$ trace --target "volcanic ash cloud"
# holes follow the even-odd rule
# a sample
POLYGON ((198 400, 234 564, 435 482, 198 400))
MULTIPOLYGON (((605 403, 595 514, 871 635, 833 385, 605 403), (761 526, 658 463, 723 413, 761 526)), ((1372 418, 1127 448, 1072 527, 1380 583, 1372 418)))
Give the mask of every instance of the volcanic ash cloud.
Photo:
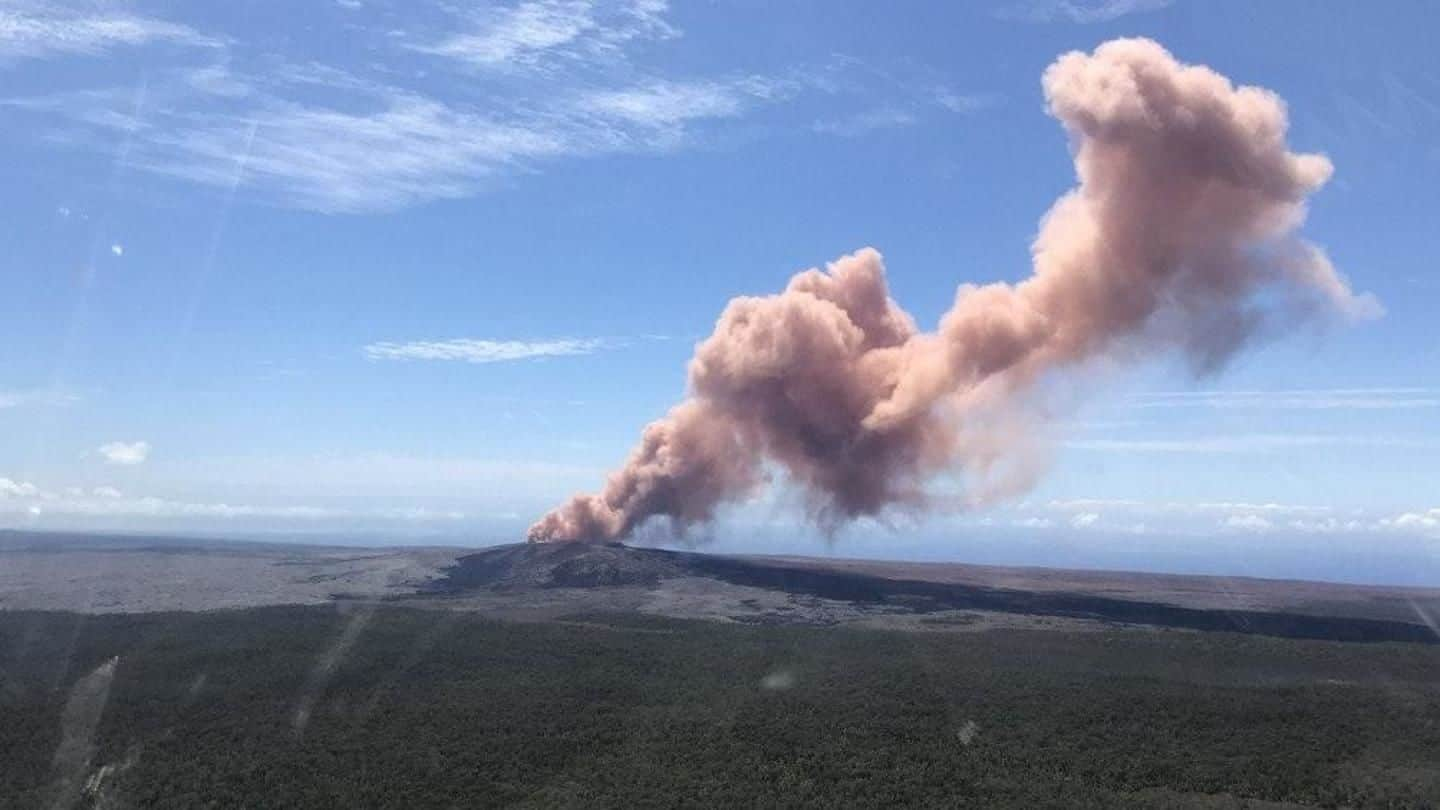
POLYGON ((1199 373, 1214 370, 1253 340, 1325 314, 1355 318, 1379 314, 1373 298, 1355 294, 1318 248, 1296 236, 1308 196, 1327 181, 1333 168, 1325 156, 1288 151, 1286 106, 1273 92, 1235 85, 1209 68, 1181 64, 1153 40, 1125 39, 1061 56, 1042 76, 1048 109, 1071 136, 1078 185, 1050 207, 1032 247, 1033 275, 1019 284, 962 285, 936 332, 924 332, 888 295, 882 257, 870 247, 796 275, 778 295, 734 298, 689 364, 689 397, 644 430, 636 450, 599 493, 577 495, 530 528, 531 541, 605 540, 624 537, 650 518, 664 517, 678 530, 710 519, 721 504, 752 494, 777 466, 804 493, 816 519, 826 526, 898 506, 924 507, 926 480, 950 468, 981 474, 1017 451, 1025 430, 975 430, 996 414, 1022 414, 1037 382, 1058 374, 1093 375, 1095 367, 1178 353, 1199 373))

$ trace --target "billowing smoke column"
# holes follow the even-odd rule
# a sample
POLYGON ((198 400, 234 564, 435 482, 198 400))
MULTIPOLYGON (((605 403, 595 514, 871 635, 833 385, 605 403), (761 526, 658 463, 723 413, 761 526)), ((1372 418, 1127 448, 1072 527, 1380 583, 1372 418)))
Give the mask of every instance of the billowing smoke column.
POLYGON ((1354 295, 1319 249, 1295 236, 1308 196, 1328 179, 1332 168, 1326 157, 1287 151, 1285 104, 1266 89, 1236 86, 1206 67, 1182 65, 1152 40, 1124 39, 1060 57, 1042 77, 1048 108, 1071 135, 1079 185, 1052 206, 1032 247, 1034 274, 1020 284, 963 285, 936 333, 923 333, 887 294, 882 256, 870 248, 795 276, 780 295, 733 299, 689 365, 690 397, 645 429, 638 447, 598 494, 580 495, 541 519, 528 532, 534 542, 623 538, 651 517, 666 517, 679 529, 710 519, 719 505, 754 492, 775 464, 805 493, 817 521, 830 525, 895 506, 924 506, 926 480, 943 470, 988 464, 1006 453, 1004 432, 977 446, 968 428, 991 413, 1023 410, 1023 400, 1042 378, 1062 371, 1082 375, 1102 361, 1130 361, 1163 352, 1179 352, 1199 371, 1215 369, 1256 335, 1324 311, 1358 318, 1379 311, 1372 298, 1354 295))

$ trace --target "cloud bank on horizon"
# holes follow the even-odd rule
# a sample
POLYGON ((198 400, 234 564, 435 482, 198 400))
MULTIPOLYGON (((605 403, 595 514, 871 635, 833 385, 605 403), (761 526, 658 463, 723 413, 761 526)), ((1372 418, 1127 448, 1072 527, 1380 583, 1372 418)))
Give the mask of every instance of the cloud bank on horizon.
POLYGON ((962 285, 935 333, 925 332, 889 297, 881 255, 870 247, 794 277, 780 295, 734 298, 689 364, 689 397, 644 430, 640 443, 599 493, 578 495, 531 526, 532 542, 603 540, 625 537, 652 519, 666 519, 676 531, 713 519, 719 507, 757 492, 774 464, 805 494, 812 517, 825 527, 897 507, 922 508, 932 503, 925 483, 943 470, 960 469, 975 503, 1027 489, 1041 473, 1033 445, 1044 410, 1035 404, 1048 380, 1164 354, 1182 355, 1197 374, 1214 372, 1250 343, 1319 316, 1372 318, 1382 311, 1373 296, 1355 294, 1319 248, 1297 236, 1309 198, 1333 171, 1325 156, 1288 151, 1286 108, 1279 97, 1263 88, 1235 85, 1209 68, 1182 64, 1153 40, 1121 38, 1087 53, 1067 52, 1045 71, 1043 85, 1049 111, 1072 138, 1078 186, 1051 206, 1032 247, 1034 275, 1019 284, 962 285))

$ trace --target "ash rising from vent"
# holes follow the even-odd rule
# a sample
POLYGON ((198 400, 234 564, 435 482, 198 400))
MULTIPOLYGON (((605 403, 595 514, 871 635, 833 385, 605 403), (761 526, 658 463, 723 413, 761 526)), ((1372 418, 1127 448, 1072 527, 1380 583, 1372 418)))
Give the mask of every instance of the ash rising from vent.
POLYGON ((1380 311, 1372 297, 1355 295, 1319 249, 1294 235, 1305 214, 1305 199, 1329 178, 1332 166, 1324 156, 1288 152, 1285 104, 1267 89, 1238 87, 1206 67, 1183 65, 1152 40, 1109 41, 1091 54, 1068 52, 1047 69, 1042 80, 1049 109, 1071 136, 1079 185, 1052 205, 1032 246, 1034 275, 1019 284, 962 285, 935 333, 923 333, 887 294, 881 255, 870 248, 795 276, 778 296, 734 298, 689 364, 690 396, 645 430, 638 447, 598 494, 579 495, 538 521, 528 532, 534 542, 624 538, 649 518, 664 516, 678 529, 709 520, 719 505, 748 495, 764 483, 766 461, 778 464, 807 496, 815 518, 827 526, 899 505, 924 506, 926 479, 952 467, 983 475, 1016 450, 1012 432, 973 429, 990 415, 1026 413, 1025 400, 1040 379, 1059 372, 1092 374, 1099 361, 1129 361, 1165 352, 1180 352, 1199 373, 1216 369, 1257 335, 1323 313, 1365 318, 1380 311))

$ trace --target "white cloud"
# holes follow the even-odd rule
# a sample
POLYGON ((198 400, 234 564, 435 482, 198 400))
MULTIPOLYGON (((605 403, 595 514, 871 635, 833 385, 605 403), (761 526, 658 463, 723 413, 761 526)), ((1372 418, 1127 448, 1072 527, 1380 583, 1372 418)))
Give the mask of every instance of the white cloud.
POLYGON ((1021 528, 1044 529, 1053 527, 1053 521, 1046 518, 1032 516, 1015 520, 1012 525, 1021 528))
POLYGON ((1440 529, 1440 507, 1422 512, 1407 512, 1382 521, 1382 526, 1389 529, 1410 530, 1427 530, 1440 529))
POLYGON ((100 446, 97 450, 108 464, 126 466, 132 466, 144 463, 147 459, 151 449, 149 443, 145 441, 136 441, 132 442, 111 442, 100 446))
POLYGON ((1358 532, 1373 528, 1372 524, 1355 518, 1347 519, 1341 519, 1333 516, 1321 519, 1298 519, 1292 520, 1287 524, 1290 529, 1298 532, 1310 534, 1328 534, 1358 532))
MULTIPOLYGON (((1378 519, 1355 516, 1346 517, 1304 518, 1292 520, 1285 525, 1291 530, 1306 534, 1388 533, 1418 536, 1440 536, 1440 508, 1427 510, 1412 511, 1378 519)), ((1223 523, 1224 527, 1254 530, 1269 530, 1276 527, 1273 521, 1255 514, 1233 515, 1223 523)))
POLYGON ((1263 517, 1251 514, 1232 515, 1221 522, 1222 528, 1244 531, 1259 532, 1265 532, 1273 529, 1273 522, 1263 517))
POLYGON ((1245 502, 1202 502, 1193 504, 1170 504, 1171 507, 1182 510, 1189 509, 1208 512, 1221 511, 1232 511, 1255 512, 1274 514, 1321 514, 1331 511, 1332 507, 1310 505, 1284 504, 1272 502, 1257 503, 1245 502))
POLYGON ((195 46, 214 46, 218 42, 186 26, 151 18, 118 13, 109 13, 90 7, 65 8, 60 5, 21 1, 4 4, 0 9, 0 60, 24 58, 41 58, 56 54, 98 54, 120 46, 136 46, 159 41, 195 46))
POLYGON ((370 360, 446 360, 479 363, 505 362, 550 357, 584 355, 593 353, 607 346, 608 342, 602 339, 561 339, 537 341, 502 341, 475 339, 457 339, 444 341, 420 341, 403 343, 379 342, 368 345, 362 351, 370 360))
POLYGON ((110 246, 110 252, 117 257, 123 256, 124 252, 124 248, 122 244, 118 243, 115 243, 110 246))
POLYGON ((6 499, 35 497, 39 495, 39 489, 29 482, 18 482, 8 478, 0 478, 0 499, 6 499))
MULTIPOLYGON (((1010 526, 1044 529, 1053 525, 1067 525, 1074 529, 1101 528, 1113 533, 1150 534, 1203 537, 1213 534, 1216 528, 1229 532, 1276 533, 1282 535, 1389 535, 1440 539, 1440 508, 1412 510, 1385 516, 1363 509, 1316 505, 1231 501, 1200 502, 1148 501, 1129 499, 1077 498, 1051 501, 1039 506, 1048 512, 1068 515, 1063 524, 1029 512, 1038 506, 1022 502, 1014 508, 1019 514, 1010 520, 1010 526)), ((989 516, 975 520, 978 525, 995 525, 995 520, 989 516)))
POLYGON ((1300 534, 1332 535, 1339 534, 1375 534, 1379 533, 1440 536, 1440 508, 1414 510, 1388 516, 1380 516, 1362 509, 1342 509, 1333 506, 1239 501, 1191 502, 1160 501, 1152 502, 1130 499, 1078 498, 1048 501, 1043 507, 1050 512, 1072 513, 1071 526, 1091 525, 1099 520, 1098 510, 1114 511, 1128 517, 1146 519, 1133 523, 1132 530, 1140 533, 1154 530, 1187 533, 1204 533, 1204 529, 1194 521, 1199 518, 1212 515, 1222 529, 1244 531, 1288 531, 1300 534))
POLYGON ((1004 19, 1022 22, 1045 23, 1057 22, 1094 23, 1110 21, 1129 14, 1162 9, 1172 4, 1173 0, 1019 0, 997 10, 996 16, 1004 19))

